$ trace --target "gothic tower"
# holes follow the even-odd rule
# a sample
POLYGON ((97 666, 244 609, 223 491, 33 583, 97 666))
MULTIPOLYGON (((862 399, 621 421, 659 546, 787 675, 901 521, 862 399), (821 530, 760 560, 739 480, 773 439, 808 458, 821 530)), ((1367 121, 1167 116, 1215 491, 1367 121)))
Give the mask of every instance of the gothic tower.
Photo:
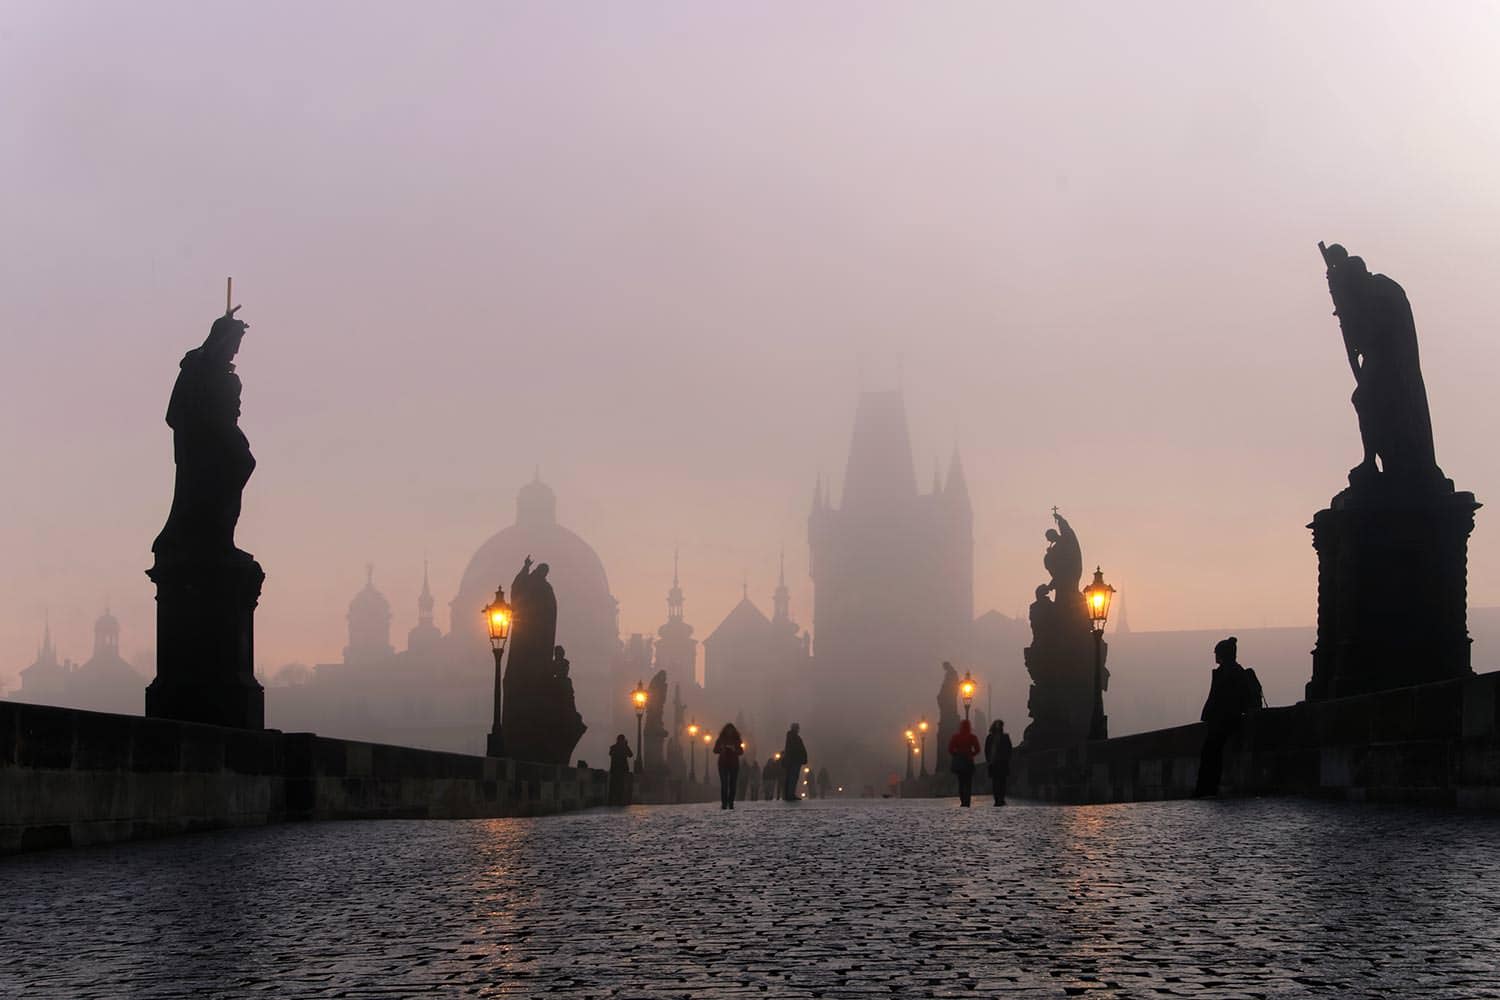
POLYGON ((833 507, 821 481, 815 489, 809 529, 814 597, 814 658, 819 698, 825 719, 852 720, 839 725, 848 748, 859 754, 877 754, 878 746, 861 747, 862 734, 885 732, 917 713, 928 709, 941 679, 941 662, 948 659, 963 669, 969 653, 973 595, 972 510, 962 465, 955 451, 945 481, 926 494, 919 493, 901 391, 862 392, 857 408, 840 507, 833 507))

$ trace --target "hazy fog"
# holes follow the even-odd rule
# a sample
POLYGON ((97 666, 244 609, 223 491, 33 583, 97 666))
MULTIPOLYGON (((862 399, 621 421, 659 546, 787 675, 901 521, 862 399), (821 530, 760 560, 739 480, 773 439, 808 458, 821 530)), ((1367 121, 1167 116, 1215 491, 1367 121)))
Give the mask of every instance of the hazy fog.
MULTIPOLYGON (((1060 505, 1127 601, 1134 629, 1309 623, 1314 615, 1314 555, 1304 526, 1360 457, 1351 383, 1314 243, 1339 240, 1405 285, 1416 313, 1440 463, 1460 488, 1500 503, 1493 392, 1500 383, 1500 104, 1500 10, 1489 4, 1371 4, 597 4, 7 3, 0 11, 0 336, 0 444, 5 484, 0 533, 0 681, 30 661, 47 608, 63 654, 87 657, 91 622, 107 601, 123 622, 125 656, 154 645, 149 547, 171 500, 171 438, 161 418, 181 354, 203 339, 231 273, 251 328, 240 357, 246 430, 260 465, 247 490, 239 540, 267 569, 256 656, 265 667, 338 658, 347 603, 373 561, 402 645, 427 557, 441 617, 474 548, 512 518, 515 491, 537 465, 559 495, 559 516, 602 555, 627 633, 657 627, 678 542, 689 619, 704 636, 748 587, 766 609, 783 543, 797 619, 810 625, 805 518, 816 474, 841 479, 857 388, 905 384, 920 483, 960 444, 976 511, 976 608, 1023 609, 1038 581, 1050 506, 1060 505)), ((1500 604, 1500 522, 1482 510, 1470 551, 1470 601, 1500 604)))

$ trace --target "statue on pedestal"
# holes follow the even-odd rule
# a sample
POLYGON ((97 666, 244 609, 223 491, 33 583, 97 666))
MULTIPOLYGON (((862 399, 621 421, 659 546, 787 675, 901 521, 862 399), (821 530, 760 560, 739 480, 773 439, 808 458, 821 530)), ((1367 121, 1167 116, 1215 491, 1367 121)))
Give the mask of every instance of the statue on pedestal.
POLYGON ((558 607, 555 593, 548 577, 549 567, 545 562, 534 566, 529 555, 511 585, 512 627, 503 684, 503 720, 507 754, 516 760, 568 765, 573 750, 587 728, 577 710, 569 663, 564 648, 555 644, 558 607))
POLYGON ((644 771, 649 774, 662 774, 666 765, 664 743, 668 735, 664 723, 668 684, 666 670, 658 670, 647 686, 649 693, 644 724, 644 771))
MULTIPOLYGON (((1082 549, 1074 529, 1054 507, 1055 527, 1044 533, 1049 545, 1042 559, 1050 581, 1036 587, 1028 615, 1034 639, 1023 655, 1032 681, 1028 701, 1031 720, 1025 731, 1023 745, 1030 749, 1072 745, 1088 738, 1094 703, 1094 639, 1085 600, 1080 585, 1083 573, 1082 549)), ((1107 690, 1108 671, 1102 671, 1103 688, 1107 690)))
POLYGON ((1363 260, 1339 245, 1319 245, 1355 388, 1352 398, 1363 448, 1362 461, 1349 472, 1348 484, 1310 524, 1318 557, 1318 635, 1307 699, 1342 697, 1470 675, 1466 582, 1467 542, 1478 506, 1472 493, 1458 492, 1436 463, 1434 438, 1411 305, 1400 285, 1385 275, 1370 273, 1363 260))
POLYGON ((233 364, 248 325, 236 317, 237 305, 215 320, 204 343, 183 356, 167 409, 166 421, 172 431, 176 481, 167 522, 153 543, 154 564, 147 574, 158 587, 158 673, 146 692, 146 715, 253 729, 264 726, 264 694, 253 673, 253 615, 265 575, 257 562, 233 543, 243 492, 256 463, 239 423, 242 384, 233 364))
POLYGON ((948 743, 957 731, 962 717, 958 707, 960 679, 955 667, 945 660, 942 664, 943 678, 937 698, 938 718, 936 738, 933 742, 933 758, 931 765, 934 774, 940 777, 949 774, 949 755, 947 751, 948 743))

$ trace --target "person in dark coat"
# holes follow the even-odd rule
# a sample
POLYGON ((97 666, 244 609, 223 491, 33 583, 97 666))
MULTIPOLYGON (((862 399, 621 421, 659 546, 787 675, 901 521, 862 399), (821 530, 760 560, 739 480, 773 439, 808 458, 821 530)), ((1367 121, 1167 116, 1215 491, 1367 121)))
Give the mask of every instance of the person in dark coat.
POLYGON ((749 801, 758 801, 762 784, 762 768, 756 760, 752 759, 746 766, 747 792, 749 801))
POLYGON ((995 720, 991 725, 986 738, 984 751, 988 772, 991 780, 995 806, 1006 805, 1005 799, 1012 746, 1011 740, 1004 730, 1003 720, 995 720))
POLYGON ((808 758, 806 747, 800 735, 800 724, 793 722, 787 734, 780 762, 783 769, 783 789, 785 800, 792 802, 799 802, 798 785, 802 776, 803 767, 807 764, 808 758))
POLYGON ((616 740, 609 750, 610 760, 608 801, 611 806, 625 806, 631 803, 631 787, 630 761, 633 755, 624 734, 618 734, 616 740))
POLYGON ((1214 654, 1217 666, 1212 673, 1210 691, 1201 713, 1201 721, 1205 723, 1205 738, 1201 749, 1197 780, 1192 797, 1212 796, 1218 793, 1222 770, 1225 743, 1239 730, 1249 705, 1251 687, 1250 672, 1237 662, 1237 638, 1229 637, 1216 644, 1214 654))
POLYGON ((950 768, 957 778, 959 787, 960 805, 964 807, 971 807, 972 784, 975 767, 975 757, 980 753, 980 745, 972 730, 969 720, 965 719, 961 722, 957 731, 949 741, 950 768))
POLYGON ((779 800, 781 783, 780 752, 769 757, 764 766, 762 776, 765 787, 764 796, 767 801, 779 800))
POLYGON ((721 809, 733 809, 739 780, 740 758, 743 753, 743 745, 739 732, 733 723, 726 723, 722 730, 712 750, 718 756, 718 768, 721 791, 721 809))
POLYGON ((818 794, 820 798, 828 798, 832 784, 830 775, 826 767, 821 767, 818 772, 817 777, 818 794))

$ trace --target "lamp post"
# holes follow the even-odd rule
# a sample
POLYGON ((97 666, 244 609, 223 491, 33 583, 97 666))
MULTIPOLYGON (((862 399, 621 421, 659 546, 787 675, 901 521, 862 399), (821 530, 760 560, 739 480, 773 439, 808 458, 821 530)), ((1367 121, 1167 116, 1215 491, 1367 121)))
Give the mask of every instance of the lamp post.
POLYGON ((1095 644, 1094 683, 1094 701, 1089 733, 1089 740, 1107 740, 1107 723, 1102 700, 1103 685, 1102 674, 1102 639, 1112 599, 1115 589, 1104 581, 1100 568, 1096 566, 1093 582, 1083 591, 1088 610, 1095 644))
POLYGON ((918 729, 920 733, 918 754, 919 774, 922 778, 927 776, 927 772, 924 753, 925 749, 925 738, 930 725, 924 717, 919 720, 918 729))
POLYGON ((643 743, 643 716, 650 696, 639 679, 637 686, 631 694, 632 701, 637 715, 638 727, 636 754, 634 769, 635 774, 639 775, 643 773, 642 747, 643 743))
POLYGON ((977 686, 970 673, 967 669, 960 685, 960 690, 962 697, 964 708, 966 722, 970 717, 970 712, 973 696, 977 686))
MULTIPOLYGON (((699 727, 694 720, 688 727, 688 733, 690 738, 689 747, 690 770, 689 781, 696 782, 696 742, 699 731, 699 727)), ((707 778, 706 767, 705 768, 705 779, 707 778)))
POLYGON ((905 730, 906 750, 906 761, 905 776, 907 781, 913 780, 913 751, 915 744, 915 735, 912 729, 905 730))
POLYGON ((495 669, 493 704, 493 727, 487 738, 487 755, 494 757, 503 757, 505 753, 502 722, 502 700, 503 684, 502 663, 505 647, 512 621, 512 610, 504 599, 502 586, 497 588, 494 600, 483 609, 491 643, 495 669))

